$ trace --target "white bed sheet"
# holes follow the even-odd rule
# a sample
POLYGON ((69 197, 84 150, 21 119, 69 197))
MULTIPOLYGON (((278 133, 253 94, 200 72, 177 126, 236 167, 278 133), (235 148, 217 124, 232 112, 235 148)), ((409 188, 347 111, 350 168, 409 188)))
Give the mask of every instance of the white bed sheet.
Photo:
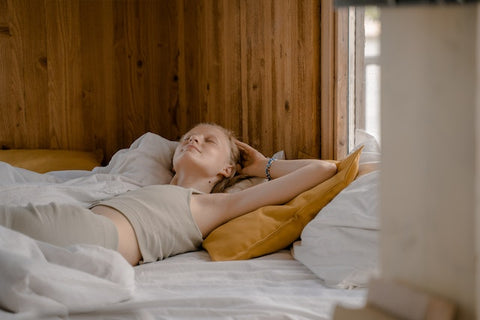
MULTIPOLYGON (((366 297, 366 289, 355 289, 351 290, 327 288, 313 273, 299 262, 293 259, 289 251, 284 250, 264 257, 242 261, 212 262, 205 251, 187 253, 156 262, 135 267, 135 281, 136 289, 133 299, 101 308, 93 312, 69 315, 68 319, 79 320, 103 319, 107 320, 140 319, 150 320, 157 319, 331 319, 335 305, 340 304, 353 307, 359 307, 364 305, 366 297)), ((0 319, 31 319, 27 314, 11 314, 0 311, 0 319)), ((66 319, 61 317, 49 317, 48 319, 66 319)))
POLYGON ((91 319, 153 319, 331 319, 335 304, 341 304, 354 307, 364 306, 366 293, 364 289, 345 290, 328 288, 308 269, 299 262, 293 259, 289 251, 284 250, 264 257, 243 261, 212 262, 205 251, 187 253, 160 261, 135 267, 136 289, 135 297, 130 301, 110 306, 94 313, 78 315, 71 315, 70 319, 86 320, 91 319))

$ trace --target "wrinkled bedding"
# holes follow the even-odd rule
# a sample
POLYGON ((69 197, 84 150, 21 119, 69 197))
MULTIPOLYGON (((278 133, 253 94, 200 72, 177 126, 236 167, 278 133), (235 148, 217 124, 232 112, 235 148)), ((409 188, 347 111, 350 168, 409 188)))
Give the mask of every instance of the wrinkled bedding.
MULTIPOLYGON (((97 309, 99 307, 130 299, 133 295, 135 286, 133 269, 117 252, 96 246, 78 245, 67 248, 61 248, 37 241, 20 233, 0 227, 0 306, 4 311, 19 312, 23 316, 38 317, 42 315, 58 315, 63 316, 73 312, 83 312, 97 309)), ((138 188, 135 184, 120 176, 75 171, 47 174, 39 174, 0 162, 0 201, 1 205, 22 206, 29 203, 42 204, 51 202, 70 203, 86 206, 93 201, 138 188)))
POLYGON ((97 246, 77 245, 67 248, 61 248, 34 240, 22 234, 0 226, 0 292, 0 307, 6 311, 15 312, 34 317, 39 317, 43 315, 55 315, 64 316, 70 313, 91 311, 103 306, 127 300, 133 297, 134 289, 134 270, 117 252, 97 246))
POLYGON ((44 204, 52 202, 77 204, 85 207, 95 200, 109 198, 115 195, 139 188, 133 181, 120 175, 104 174, 95 174, 91 172, 84 171, 58 172, 54 172, 46 174, 40 174, 20 168, 13 167, 3 162, 0 162, 0 203, 3 205, 8 205, 12 206, 16 205, 23 206, 29 203, 38 204, 44 204))
MULTIPOLYGON (((354 306, 364 305, 366 291, 362 289, 346 290, 326 287, 319 278, 300 262, 294 259, 287 249, 264 257, 242 261, 212 262, 207 252, 202 250, 172 257, 165 260, 133 267, 129 266, 117 252, 94 246, 79 245, 66 248, 61 248, 40 242, 21 234, 0 227, 0 319, 197 319, 330 319, 335 305, 339 303, 354 306)), ((142 179, 136 179, 137 173, 129 175, 120 174, 118 168, 125 169, 125 156, 122 160, 119 156, 113 158, 109 166, 87 171, 61 171, 39 174, 0 162, 0 205, 46 204, 50 202, 78 204, 85 207, 94 201, 111 197, 153 182, 162 183, 158 179, 169 179, 169 171, 165 170, 155 181, 145 172, 142 179)), ((137 152, 150 138, 158 146, 158 137, 147 135, 136 142, 137 147, 129 150, 137 152)), ((133 163, 129 168, 147 168, 133 163)), ((151 164, 159 158, 154 156, 142 160, 151 159, 151 164)), ((168 153, 175 146, 169 146, 168 153)), ((139 158, 131 156, 128 160, 139 158)))

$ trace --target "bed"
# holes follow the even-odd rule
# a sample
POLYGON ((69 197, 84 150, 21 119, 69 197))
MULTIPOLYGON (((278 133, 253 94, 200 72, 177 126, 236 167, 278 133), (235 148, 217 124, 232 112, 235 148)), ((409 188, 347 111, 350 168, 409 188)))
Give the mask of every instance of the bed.
MULTIPOLYGON (((364 306, 368 279, 377 273, 378 219, 378 173, 379 149, 376 143, 367 137, 360 142, 364 151, 357 150, 348 165, 352 179, 340 187, 327 187, 329 195, 298 227, 299 232, 290 238, 281 234, 268 246, 238 255, 242 248, 238 243, 246 241, 229 235, 240 226, 251 234, 255 227, 248 221, 213 232, 202 250, 179 255, 152 263, 131 267, 116 252, 92 246, 80 245, 67 248, 57 248, 4 228, 0 228, 0 319, 51 318, 98 319, 332 319, 335 305, 364 306)), ((99 155, 85 155, 85 162, 72 169, 45 172, 28 170, 28 164, 21 168, 11 161, 11 155, 0 155, 0 200, 3 205, 45 204, 54 201, 88 206, 91 202, 151 184, 168 183, 172 174, 170 170, 172 154, 177 143, 147 132, 135 141, 129 148, 118 151, 106 166, 95 165, 95 160, 100 161, 99 155)), ((233 192, 264 181, 259 179, 246 179, 228 191, 233 192)), ((67 159, 70 154, 66 153, 53 159, 67 159)), ((316 194, 324 188, 310 191, 316 200, 316 194)), ((299 211, 294 201, 291 209, 299 211)), ((83 155, 76 154, 75 159, 80 159, 83 155)))

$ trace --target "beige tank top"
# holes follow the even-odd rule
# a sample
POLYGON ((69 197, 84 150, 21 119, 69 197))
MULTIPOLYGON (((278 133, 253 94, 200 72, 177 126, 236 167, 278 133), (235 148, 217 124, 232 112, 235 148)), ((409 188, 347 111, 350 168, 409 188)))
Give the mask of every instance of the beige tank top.
POLYGON ((164 259, 170 256, 190 251, 198 250, 203 240, 202 235, 192 216, 190 209, 190 197, 194 190, 172 185, 152 185, 128 192, 107 200, 98 201, 92 206, 102 205, 111 207, 122 213, 129 221, 134 229, 142 256, 141 263, 151 262, 164 259))

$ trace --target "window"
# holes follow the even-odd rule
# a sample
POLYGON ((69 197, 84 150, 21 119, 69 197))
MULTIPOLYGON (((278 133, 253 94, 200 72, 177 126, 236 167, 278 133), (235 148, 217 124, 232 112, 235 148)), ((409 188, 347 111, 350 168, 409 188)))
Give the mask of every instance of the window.
POLYGON ((380 142, 380 67, 379 63, 380 51, 380 33, 379 10, 375 7, 334 7, 332 0, 321 0, 321 44, 320 48, 321 90, 321 157, 325 159, 341 159, 354 148, 358 131, 362 130, 372 135, 380 142))
POLYGON ((380 34, 381 30, 379 16, 379 9, 376 7, 353 7, 349 9, 349 27, 348 31, 349 35, 349 60, 348 103, 349 122, 348 138, 349 150, 353 150, 359 129, 375 137, 378 142, 381 143, 380 126, 380 66, 379 62, 380 54, 380 34))

